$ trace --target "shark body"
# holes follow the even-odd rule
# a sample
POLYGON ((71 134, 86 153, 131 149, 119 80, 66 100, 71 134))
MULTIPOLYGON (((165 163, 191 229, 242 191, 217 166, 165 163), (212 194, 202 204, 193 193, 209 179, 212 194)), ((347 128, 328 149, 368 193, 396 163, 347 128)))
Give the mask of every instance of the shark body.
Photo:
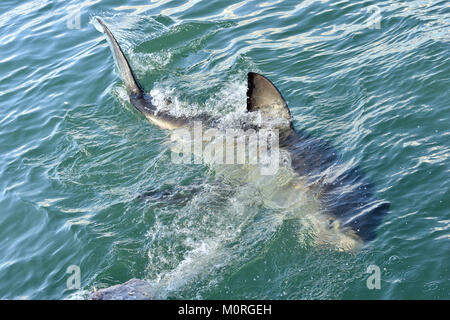
MULTIPOLYGON (((283 96, 270 80, 259 74, 251 72, 248 75, 247 107, 248 113, 259 112, 264 119, 276 119, 279 132, 279 147, 289 153, 293 176, 289 182, 267 195, 282 207, 287 208, 295 207, 300 193, 317 200, 317 214, 312 223, 316 229, 318 242, 336 245, 339 250, 349 251, 359 248, 365 243, 374 239, 376 229, 389 209, 390 204, 385 201, 377 200, 375 187, 357 167, 347 167, 340 161, 336 150, 325 141, 311 136, 304 131, 295 129, 292 123, 291 114, 283 96)), ((215 119, 204 113, 194 117, 176 116, 158 109, 152 102, 152 98, 139 83, 115 37, 101 19, 97 18, 101 31, 105 34, 110 46, 121 77, 127 89, 131 104, 153 123, 161 128, 170 130, 192 126, 195 121, 200 121, 214 127, 215 119)))

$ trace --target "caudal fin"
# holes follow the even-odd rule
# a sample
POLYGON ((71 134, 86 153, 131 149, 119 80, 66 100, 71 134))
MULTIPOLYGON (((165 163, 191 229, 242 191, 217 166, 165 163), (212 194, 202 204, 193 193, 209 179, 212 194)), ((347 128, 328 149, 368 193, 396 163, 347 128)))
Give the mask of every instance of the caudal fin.
POLYGON ((117 41, 110 30, 100 18, 96 17, 97 22, 100 24, 101 29, 96 28, 105 34, 110 45, 117 67, 118 67, 121 78, 124 82, 129 92, 137 94, 141 94, 145 91, 143 89, 137 80, 122 50, 117 41))

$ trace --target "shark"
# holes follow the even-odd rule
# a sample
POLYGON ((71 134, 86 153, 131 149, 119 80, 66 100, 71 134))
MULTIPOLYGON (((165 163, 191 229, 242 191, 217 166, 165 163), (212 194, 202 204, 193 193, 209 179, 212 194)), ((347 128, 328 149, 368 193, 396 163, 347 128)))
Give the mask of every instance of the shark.
MULTIPOLYGON (((257 115, 259 120, 255 123, 250 123, 246 120, 240 121, 240 126, 253 132, 258 132, 269 129, 276 129, 277 146, 288 159, 284 174, 288 173, 289 177, 279 184, 276 177, 263 182, 267 187, 263 196, 265 201, 283 210, 298 211, 305 207, 305 203, 313 209, 304 221, 313 231, 316 244, 330 245, 340 251, 354 252, 359 250, 367 243, 375 239, 377 229, 390 209, 390 202, 377 198, 375 186, 359 167, 342 161, 337 151, 329 142, 313 136, 304 129, 295 128, 293 118, 287 103, 281 93, 271 80, 257 72, 247 72, 247 98, 246 114, 257 115)), ((110 46, 120 77, 127 91, 130 103, 144 116, 161 129, 175 131, 181 128, 194 128, 199 122, 207 128, 218 128, 218 119, 206 112, 191 116, 170 113, 171 99, 164 100, 169 109, 158 108, 151 94, 145 91, 135 75, 127 58, 113 34, 101 18, 94 17, 94 26, 103 33, 110 46)), ((95 292, 90 299, 152 299, 152 288, 144 281, 133 279, 125 283, 95 292)), ((262 177, 253 171, 250 175, 257 180, 262 177)), ((242 176, 242 172, 238 171, 237 176, 242 176)))
MULTIPOLYGON (((317 243, 331 244, 339 250, 346 251, 358 250, 376 237, 376 230, 389 210, 390 202, 377 198, 375 186, 358 166, 349 165, 341 160, 336 149, 326 141, 311 135, 304 129, 295 129, 293 118, 287 103, 281 93, 271 80, 257 72, 247 72, 247 99, 246 113, 257 114, 260 120, 256 125, 243 121, 242 126, 257 131, 276 128, 278 148, 288 155, 290 178, 281 185, 271 182, 271 188, 266 197, 279 207, 290 210, 296 207, 300 198, 314 199, 316 212, 308 221, 315 231, 317 243)), ((155 105, 153 98, 140 84, 116 38, 101 18, 95 17, 96 28, 103 33, 110 46, 119 74, 126 88, 130 103, 151 122, 162 129, 173 131, 182 128, 192 128, 196 123, 200 122, 209 128, 217 127, 218 120, 205 112, 194 116, 178 115, 162 110, 155 105)), ((170 108, 171 101, 167 98, 166 105, 170 108)))

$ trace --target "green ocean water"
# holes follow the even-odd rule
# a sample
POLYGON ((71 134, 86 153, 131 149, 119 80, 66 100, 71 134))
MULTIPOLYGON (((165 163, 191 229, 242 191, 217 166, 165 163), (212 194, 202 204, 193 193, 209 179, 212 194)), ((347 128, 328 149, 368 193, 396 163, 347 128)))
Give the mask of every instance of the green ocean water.
POLYGON ((132 278, 146 279, 154 288, 155 297, 163 299, 450 299, 450 222, 450 8, 448 2, 428 0, 406 1, 188 1, 2 0, 0 10, 0 299, 69 299, 86 297, 92 290, 122 283, 132 278), (117 37, 143 86, 157 98, 171 96, 180 115, 204 111, 220 117, 237 117, 245 111, 247 71, 264 74, 276 84, 290 105, 295 126, 331 143, 345 160, 360 166, 376 186, 378 198, 391 202, 390 210, 377 230, 377 238, 355 254, 299 242, 300 223, 277 210, 263 207, 257 193, 249 187, 229 185, 221 181, 214 169, 203 165, 176 165, 171 162, 170 133, 154 126, 130 106, 103 34, 97 31, 91 21, 94 16, 102 17, 117 37), (381 268, 381 288, 370 290, 366 284, 370 264, 381 268), (68 266, 79 266, 82 281, 79 289, 67 288, 68 266), (142 202, 137 195, 149 190, 158 195, 142 202))

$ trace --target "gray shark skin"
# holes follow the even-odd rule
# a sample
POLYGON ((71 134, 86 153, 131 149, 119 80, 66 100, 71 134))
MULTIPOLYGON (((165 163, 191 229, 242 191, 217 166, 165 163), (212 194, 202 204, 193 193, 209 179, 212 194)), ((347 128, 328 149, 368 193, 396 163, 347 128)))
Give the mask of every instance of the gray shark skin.
MULTIPOLYGON (((390 206, 389 202, 377 200, 375 187, 363 173, 359 167, 350 167, 340 160, 335 149, 325 141, 311 136, 305 131, 294 128, 290 111, 284 98, 274 84, 267 78, 251 71, 248 75, 247 112, 259 112, 265 120, 278 120, 276 127, 279 131, 279 147, 289 153, 293 172, 300 178, 293 183, 291 193, 294 198, 300 186, 305 184, 308 195, 318 200, 321 231, 322 236, 333 231, 339 231, 343 236, 338 237, 344 251, 351 251, 374 239, 376 235, 375 231, 388 211, 390 206)), ((113 35, 101 19, 96 18, 109 42, 121 77, 127 89, 131 104, 152 122, 163 129, 174 129, 186 126, 191 126, 194 121, 201 121, 213 127, 216 120, 205 114, 190 118, 182 116, 178 117, 159 111, 152 103, 152 97, 144 91, 134 75, 124 54, 113 35)), ((130 290, 134 292, 134 285, 142 285, 147 290, 151 290, 143 283, 128 282, 123 285, 115 286, 93 295, 107 299, 128 299, 130 290)), ((251 128, 260 129, 261 127, 251 125, 251 128)), ((139 296, 143 299, 148 296, 139 296)))
POLYGON ((365 242, 375 239, 375 230, 381 223, 383 218, 389 210, 390 203, 383 201, 377 201, 375 197, 375 187, 363 173, 359 167, 348 168, 338 175, 328 176, 321 173, 340 165, 336 150, 325 141, 309 136, 306 132, 294 130, 280 140, 280 147, 287 149, 291 156, 293 170, 299 175, 308 177, 310 184, 320 198, 321 208, 329 214, 330 229, 337 219, 341 229, 350 228, 358 238, 365 242))
POLYGON ((335 228, 337 221, 341 230, 349 230, 352 237, 365 242, 375 239, 375 229, 381 222, 383 217, 389 209, 390 203, 383 201, 377 201, 375 197, 376 190, 374 184, 369 181, 358 167, 348 168, 337 175, 334 169, 346 164, 339 162, 337 151, 325 141, 311 136, 303 130, 296 130, 292 124, 291 114, 285 101, 281 94, 272 82, 263 76, 255 73, 249 72, 248 77, 247 110, 251 112, 258 110, 262 112, 266 118, 280 117, 289 121, 289 125, 279 127, 280 133, 279 141, 280 147, 288 151, 291 157, 291 167, 298 176, 307 177, 307 183, 311 191, 311 195, 320 199, 321 211, 326 212, 329 220, 329 228, 335 228))

